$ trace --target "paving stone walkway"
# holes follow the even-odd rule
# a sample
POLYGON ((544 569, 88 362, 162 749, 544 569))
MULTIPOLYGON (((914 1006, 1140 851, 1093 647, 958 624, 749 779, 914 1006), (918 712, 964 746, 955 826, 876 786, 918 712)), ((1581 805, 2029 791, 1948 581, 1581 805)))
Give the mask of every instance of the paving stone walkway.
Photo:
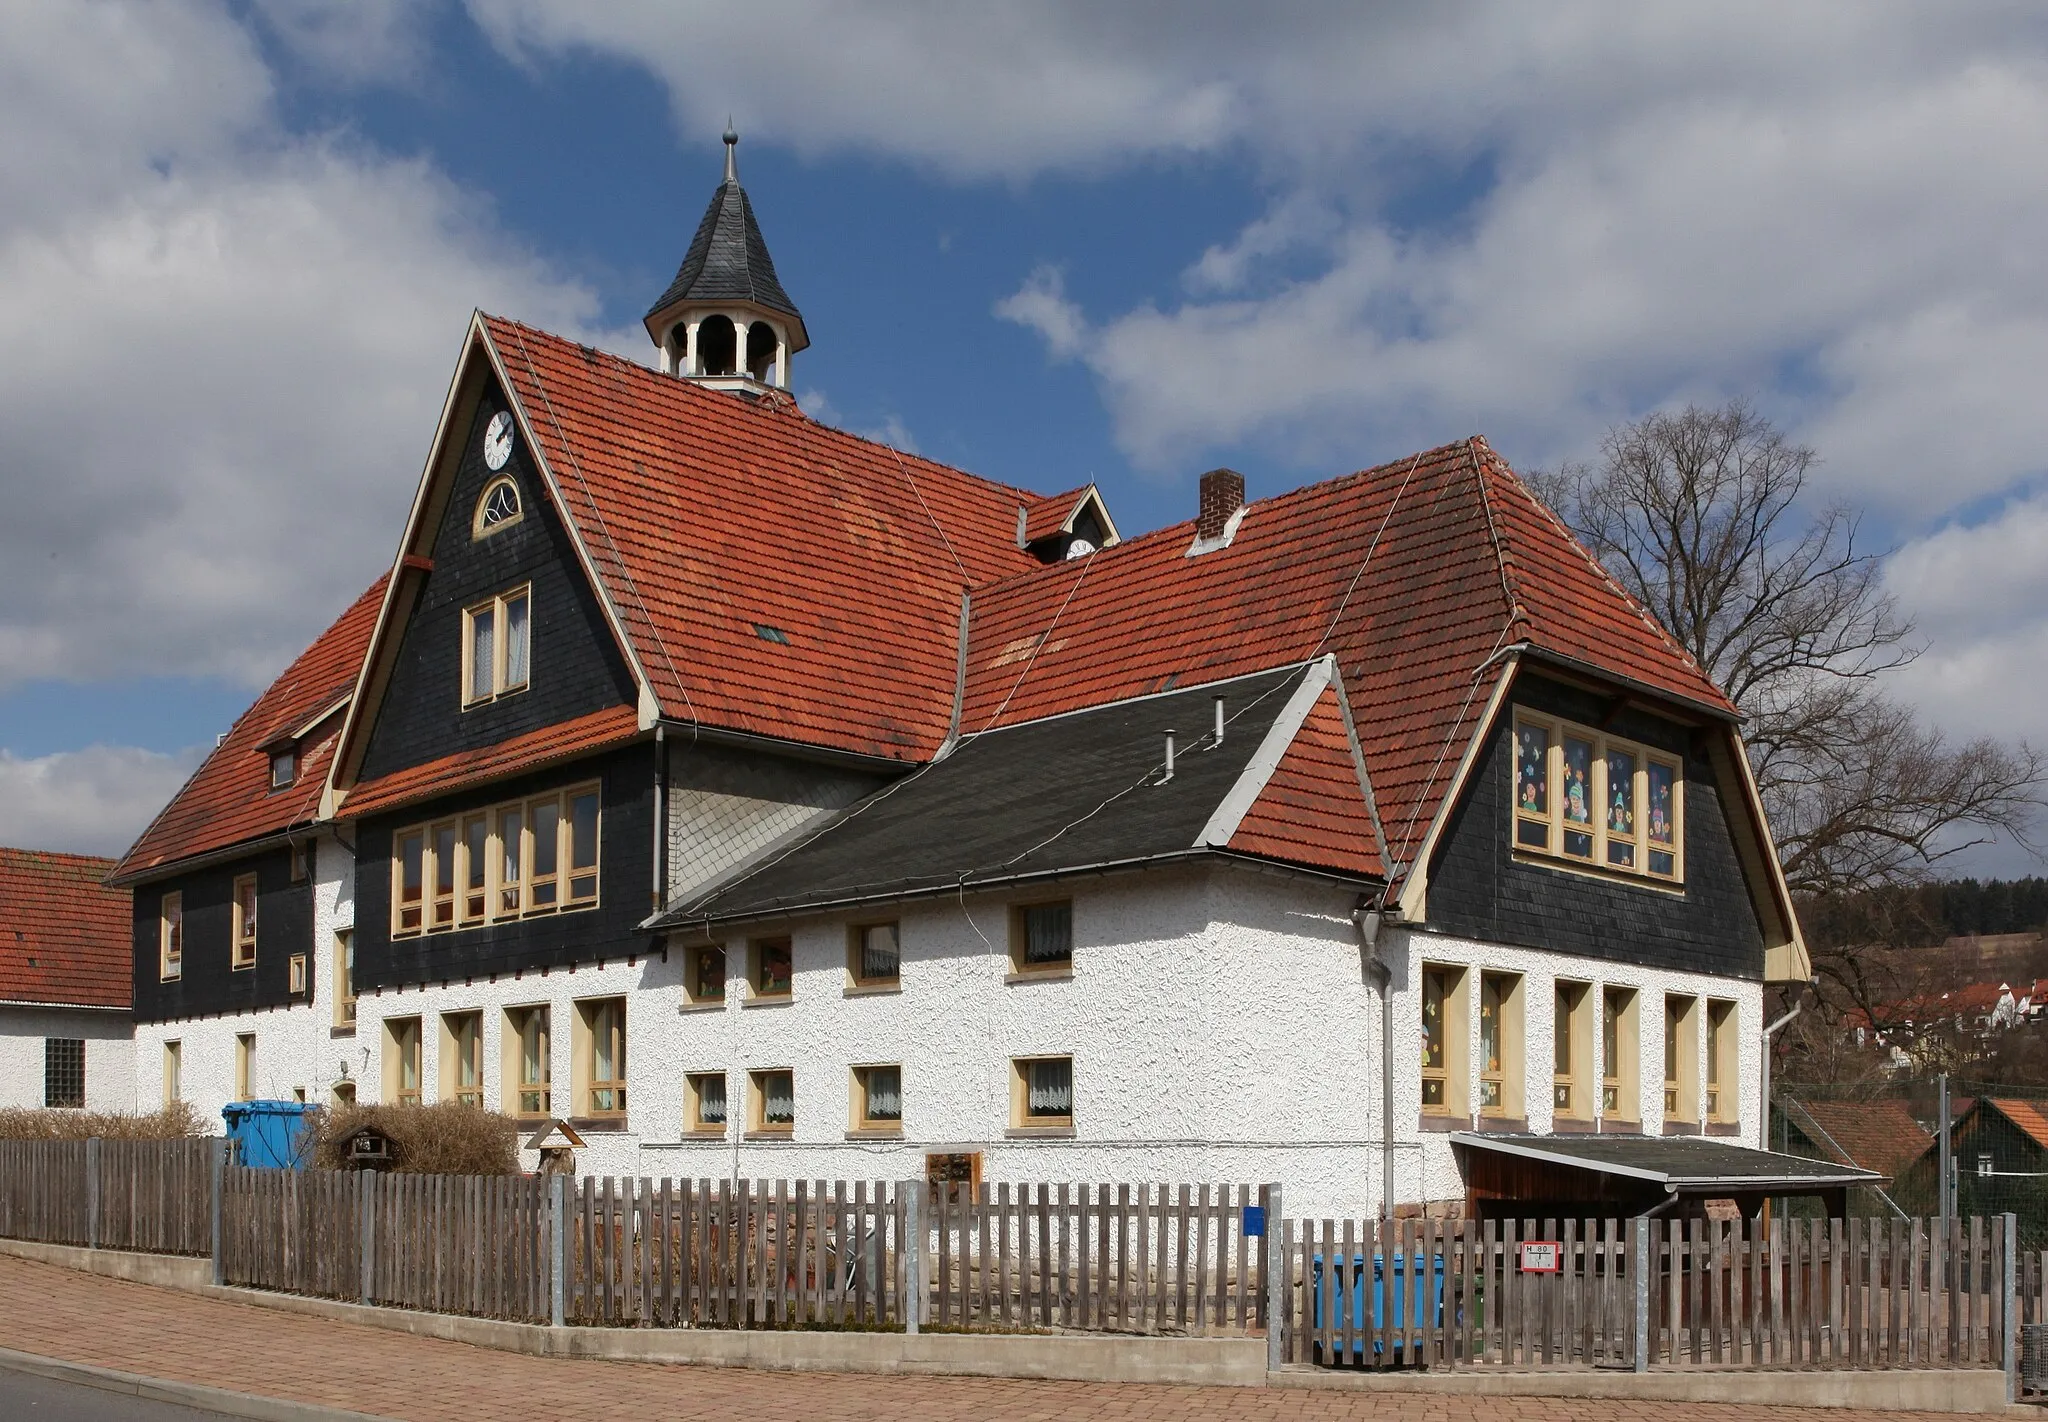
POLYGON ((756 1422, 842 1422, 912 1418, 927 1422, 1008 1422, 1012 1419, 1194 1419, 1198 1422, 1369 1419, 1405 1422, 1858 1422, 1879 1418, 1927 1420, 1924 1414, 1554 1399, 1526 1399, 805 1373, 544 1359, 307 1317, 80 1273, 0 1255, 0 1347, 157 1377, 418 1422, 533 1422, 537 1419, 752 1419, 756 1422))

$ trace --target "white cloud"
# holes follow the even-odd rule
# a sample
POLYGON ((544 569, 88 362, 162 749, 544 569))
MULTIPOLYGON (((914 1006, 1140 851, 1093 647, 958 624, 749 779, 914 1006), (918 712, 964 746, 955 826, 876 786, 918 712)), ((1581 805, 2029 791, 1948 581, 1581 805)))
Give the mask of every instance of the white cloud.
POLYGON ((608 343, 619 338, 592 331, 595 297, 553 274, 496 229, 491 207, 418 161, 395 161, 336 140, 285 133, 272 108, 270 79, 246 33, 214 5, 13 7, 0 20, 0 172, 10 196, 0 215, 0 574, 0 688, 29 677, 80 680, 146 674, 222 675, 259 686, 336 614, 389 559, 472 304, 608 343))
POLYGON ((1066 296, 1062 271, 1050 265, 1040 265, 1019 290, 996 303, 993 313, 1000 318, 1036 331, 1045 341, 1050 353, 1058 359, 1072 359, 1090 346, 1087 323, 1080 307, 1066 296))
POLYGON ((171 755, 136 748, 97 746, 25 759, 0 748, 0 844, 71 852, 117 855, 125 851, 204 757, 205 751, 197 748, 171 755))

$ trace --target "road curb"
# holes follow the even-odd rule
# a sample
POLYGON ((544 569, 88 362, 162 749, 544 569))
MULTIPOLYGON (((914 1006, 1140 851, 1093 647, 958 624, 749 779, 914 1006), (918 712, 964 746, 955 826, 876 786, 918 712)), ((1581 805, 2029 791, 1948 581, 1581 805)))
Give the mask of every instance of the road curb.
POLYGON ((8 1370, 150 1400, 203 1409, 229 1416, 268 1422, 390 1422, 374 1415, 306 1403, 263 1397, 205 1385, 164 1379, 0 1348, 0 1370, 8 1370))

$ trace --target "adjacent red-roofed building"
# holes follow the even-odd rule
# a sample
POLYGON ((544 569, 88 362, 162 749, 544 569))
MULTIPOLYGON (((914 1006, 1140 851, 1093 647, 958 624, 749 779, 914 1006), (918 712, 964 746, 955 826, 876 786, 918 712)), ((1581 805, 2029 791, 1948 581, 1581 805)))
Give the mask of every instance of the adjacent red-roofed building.
POLYGON ((113 861, 94 856, 0 847, 0 1107, 56 1107, 116 1110, 133 1106, 135 1087, 130 1005, 129 893, 104 883, 113 861))
POLYGON ((1576 542, 1485 441, 1472 436, 1258 501, 1231 469, 1202 475, 1188 521, 1125 537, 1092 483, 1047 496, 821 425, 790 398, 790 362, 813 338, 773 265, 729 152, 727 170, 677 274, 645 317, 657 356, 645 365, 491 314, 474 316, 389 570, 264 694, 118 866, 134 893, 134 978, 145 1100, 158 1057, 206 1110, 237 1096, 464 1101, 575 1120, 592 1171, 695 1172, 694 1149, 720 1142, 719 1172, 836 1176, 854 1139, 868 1169, 1010 1178, 1279 1178, 1310 1209, 1465 1208, 1472 1155, 1558 1134, 1693 1136, 1690 1170, 1762 1137, 1756 1080, 1764 982, 1803 980, 1807 962, 1728 698, 1576 542))

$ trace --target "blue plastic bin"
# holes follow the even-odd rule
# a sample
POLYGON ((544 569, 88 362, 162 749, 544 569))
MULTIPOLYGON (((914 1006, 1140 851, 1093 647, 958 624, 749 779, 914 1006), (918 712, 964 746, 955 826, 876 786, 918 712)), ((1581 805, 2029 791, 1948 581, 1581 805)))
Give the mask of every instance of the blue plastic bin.
POLYGON ((303 1169, 306 1162, 299 1137, 305 1116, 314 1109, 310 1104, 296 1101, 253 1100, 226 1104, 222 1111, 228 1139, 233 1143, 235 1163, 250 1167, 303 1169))
MULTIPOLYGON (((1378 1317, 1391 1329, 1413 1331, 1443 1324, 1443 1256, 1415 1256, 1412 1268, 1405 1254, 1371 1257, 1373 1309, 1367 1313, 1364 1292, 1368 1268, 1365 1254, 1352 1255, 1347 1268, 1340 1257, 1334 1270, 1326 1271, 1323 1255, 1312 1258, 1312 1325, 1320 1335, 1327 1309, 1333 1308, 1331 1330, 1356 1329, 1349 1354, 1354 1358, 1362 1357, 1368 1346, 1377 1354, 1386 1346, 1365 1332, 1378 1317)), ((1402 1355, 1404 1341, 1397 1338, 1393 1345, 1396 1358, 1402 1355)))

